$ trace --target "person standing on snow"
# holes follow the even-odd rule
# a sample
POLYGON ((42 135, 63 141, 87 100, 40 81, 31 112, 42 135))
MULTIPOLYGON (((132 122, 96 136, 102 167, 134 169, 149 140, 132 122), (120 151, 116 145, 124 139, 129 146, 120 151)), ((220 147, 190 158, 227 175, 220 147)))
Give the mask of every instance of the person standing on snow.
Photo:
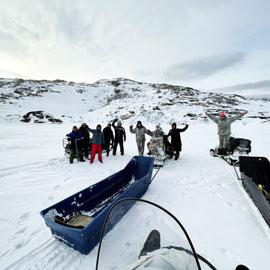
POLYGON ((182 152, 182 145, 180 133, 183 132, 187 130, 189 125, 187 125, 183 128, 181 129, 177 128, 176 122, 172 124, 172 128, 169 132, 166 138, 171 137, 171 145, 173 148, 175 152, 175 160, 178 160, 180 153, 181 150, 182 152))
POLYGON ((231 132, 231 125, 232 123, 246 114, 248 113, 246 112, 244 112, 239 114, 234 117, 227 117, 225 113, 226 112, 220 112, 219 117, 217 117, 213 115, 206 112, 206 115, 213 121, 217 124, 218 129, 219 141, 218 154, 222 155, 226 155, 228 150, 230 150, 229 143, 231 132))
POLYGON ((98 153, 98 158, 99 162, 103 163, 102 158, 102 146, 104 143, 104 137, 101 129, 101 125, 97 125, 96 129, 92 129, 88 128, 88 129, 93 135, 92 142, 92 146, 90 162, 91 165, 94 161, 96 153, 98 153))
POLYGON ((113 150, 113 155, 116 155, 117 148, 118 144, 120 145, 120 149, 121 155, 124 155, 124 149, 123 142, 126 141, 126 135, 125 130, 122 126, 122 122, 117 119, 115 119, 112 124, 113 127, 115 131, 115 138, 113 150), (115 124, 117 121, 117 127, 115 124))
POLYGON ((81 135, 82 133, 84 138, 82 144, 84 156, 87 159, 89 159, 89 149, 90 141, 90 137, 88 129, 89 128, 87 124, 85 123, 83 123, 79 129, 79 133, 80 131, 81 135))
POLYGON ((111 124, 109 123, 103 130, 104 139, 105 143, 104 143, 107 155, 108 156, 109 156, 110 146, 114 144, 114 137, 113 132, 111 128, 111 124))
POLYGON ((84 137, 82 133, 78 130, 77 126, 73 126, 72 131, 72 132, 66 135, 68 138, 68 142, 69 140, 71 144, 70 149, 70 163, 73 163, 73 158, 74 160, 75 155, 78 155, 79 161, 85 162, 84 161, 82 151, 84 137))
POLYGON ((152 132, 152 130, 148 135, 152 136, 151 137, 150 141, 147 143, 148 151, 148 155, 152 155, 159 156, 161 155, 160 151, 161 149, 164 150, 164 145, 163 141, 164 133, 160 125, 156 125, 156 129, 152 132))
POLYGON ((141 121, 138 121, 135 129, 131 124, 130 128, 130 132, 136 134, 136 141, 139 155, 143 155, 144 154, 145 140, 146 140, 145 135, 146 134, 150 135, 152 133, 142 125, 141 121))

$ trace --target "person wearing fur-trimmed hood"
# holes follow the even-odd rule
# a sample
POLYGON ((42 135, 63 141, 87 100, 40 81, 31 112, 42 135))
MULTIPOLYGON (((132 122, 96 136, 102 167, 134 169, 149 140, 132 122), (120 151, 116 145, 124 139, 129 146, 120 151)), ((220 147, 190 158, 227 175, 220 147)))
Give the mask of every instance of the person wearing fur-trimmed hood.
POLYGON ((139 155, 143 155, 144 154, 145 142, 146 139, 145 134, 151 135, 150 134, 152 133, 148 129, 143 126, 141 121, 138 121, 136 126, 134 129, 132 125, 130 127, 130 132, 136 134, 136 141, 139 155))
POLYGON ((182 143, 180 133, 185 131, 187 130, 189 125, 185 124, 187 125, 185 127, 181 129, 182 128, 177 128, 177 127, 176 123, 173 123, 171 127, 173 128, 169 131, 167 137, 171 137, 171 144, 175 152, 175 159, 176 161, 179 157, 180 153, 182 150, 182 143))

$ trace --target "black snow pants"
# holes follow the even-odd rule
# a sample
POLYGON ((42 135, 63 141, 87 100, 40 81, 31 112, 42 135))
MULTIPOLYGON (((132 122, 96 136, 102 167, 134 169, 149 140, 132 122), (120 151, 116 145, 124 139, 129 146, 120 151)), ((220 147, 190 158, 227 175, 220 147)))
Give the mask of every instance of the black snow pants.
POLYGON ((113 155, 117 155, 116 154, 118 143, 120 145, 120 149, 121 155, 124 155, 124 151, 123 140, 115 140, 113 150, 113 155))

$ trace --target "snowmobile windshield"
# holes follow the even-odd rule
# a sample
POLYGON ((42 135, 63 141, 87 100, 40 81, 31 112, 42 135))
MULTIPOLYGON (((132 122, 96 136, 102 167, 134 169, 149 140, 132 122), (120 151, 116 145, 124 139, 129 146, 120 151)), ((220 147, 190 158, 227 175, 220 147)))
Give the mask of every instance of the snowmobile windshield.
POLYGON ((103 228, 103 234, 100 241, 96 265, 96 270, 138 270, 142 269, 147 270, 196 270, 201 269, 198 258, 191 241, 187 233, 180 222, 169 212, 156 204, 143 200, 130 198, 121 200, 114 204, 109 212, 103 228))

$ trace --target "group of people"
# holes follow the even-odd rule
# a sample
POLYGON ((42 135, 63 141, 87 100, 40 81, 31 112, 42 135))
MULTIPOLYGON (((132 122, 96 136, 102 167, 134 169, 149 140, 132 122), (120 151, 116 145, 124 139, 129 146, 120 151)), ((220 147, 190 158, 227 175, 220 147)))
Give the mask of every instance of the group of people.
POLYGON ((102 150, 105 149, 108 157, 112 146, 113 149, 113 155, 116 155, 118 144, 120 147, 120 151, 121 155, 124 155, 124 141, 126 141, 126 135, 124 127, 122 127, 121 121, 115 119, 111 125, 110 122, 102 131, 102 129, 100 124, 96 126, 96 129, 92 129, 84 122, 79 129, 75 126, 73 126, 72 132, 66 135, 70 143, 70 148, 71 154, 76 153, 80 161, 84 161, 86 159, 90 159, 90 163, 93 163, 97 153, 99 162, 103 163, 102 156, 102 150), (92 139, 90 142, 90 133, 92 133, 92 139), (90 146, 91 144, 91 154, 89 158, 90 146), (113 127, 114 133, 113 132, 111 126, 113 127))
POLYGON ((147 145, 148 149, 148 154, 156 156, 160 155, 159 148, 163 148, 164 152, 169 155, 170 159, 174 155, 176 161, 179 157, 180 152, 182 149, 182 145, 180 133, 186 131, 188 127, 188 125, 181 129, 177 127, 176 123, 172 123, 171 129, 167 135, 165 135, 160 125, 157 125, 155 130, 151 131, 142 125, 141 121, 138 121, 136 127, 130 126, 130 132, 136 134, 136 140, 139 156, 144 154, 145 143, 146 139, 145 135, 147 134, 151 137, 150 141, 147 145), (171 142, 167 139, 170 137, 171 142))
MULTIPOLYGON (((126 132, 120 120, 116 119, 112 123, 109 123, 102 131, 101 125, 97 125, 95 129, 89 128, 87 124, 83 123, 79 129, 77 126, 73 126, 72 132, 66 135, 70 143, 70 147, 71 155, 77 154, 80 161, 85 161, 85 159, 90 159, 90 163, 93 163, 97 153, 99 162, 103 163, 102 155, 102 151, 104 148, 108 157, 111 149, 112 149, 113 155, 116 155, 117 149, 119 144, 121 155, 124 155, 124 143, 126 140, 126 132), (91 143, 89 133, 93 134, 91 143), (90 144, 91 146, 91 155, 89 156, 90 144), (114 131, 113 133, 112 127, 114 131)), ((160 125, 157 125, 155 130, 151 131, 143 126, 142 122, 138 120, 136 127, 130 126, 130 132, 136 134, 136 141, 139 155, 144 155, 146 138, 146 134, 151 137, 150 141, 147 145, 148 149, 148 155, 160 155, 158 149, 162 148, 166 154, 168 154, 171 158, 175 155, 175 160, 177 160, 182 149, 182 145, 180 133, 185 131, 188 127, 188 125, 181 129, 177 127, 176 123, 173 123, 171 129, 167 135, 165 135, 160 125), (168 137, 171 138, 169 143, 168 137)))
MULTIPOLYGON (((95 130, 90 128, 84 122, 79 129, 75 126, 73 127, 72 132, 66 135, 71 143, 71 152, 76 154, 81 162, 86 160, 83 158, 90 159, 90 163, 93 163, 97 153, 98 155, 98 159, 102 164, 102 151, 104 148, 108 157, 111 149, 113 150, 113 155, 116 155, 117 149, 119 144, 121 155, 124 155, 124 143, 126 140, 126 132, 120 120, 116 119, 112 123, 110 123, 102 130, 101 125, 97 125, 95 130), (90 137, 89 132, 93 134, 91 144, 90 141, 90 137), (91 156, 89 157, 90 144, 91 146, 91 156), (113 133, 112 126, 115 131, 113 133)), ((182 145, 180 133, 185 131, 189 128, 186 124, 184 128, 177 128, 176 123, 172 123, 170 131, 165 135, 160 125, 157 125, 155 130, 151 131, 143 126, 142 122, 138 121, 135 127, 130 126, 130 132, 135 134, 138 152, 139 155, 144 155, 146 136, 148 134, 151 138, 147 145, 148 149, 148 155, 158 156, 160 153, 159 149, 162 149, 165 154, 171 158, 174 156, 176 161, 178 158, 182 149, 182 145)), ((217 154, 226 155, 230 149, 229 141, 231 133, 231 124, 238 119, 246 114, 248 112, 240 113, 233 117, 229 117, 222 111, 218 117, 206 112, 207 116, 217 124, 218 128, 219 141, 218 152, 217 154)))

